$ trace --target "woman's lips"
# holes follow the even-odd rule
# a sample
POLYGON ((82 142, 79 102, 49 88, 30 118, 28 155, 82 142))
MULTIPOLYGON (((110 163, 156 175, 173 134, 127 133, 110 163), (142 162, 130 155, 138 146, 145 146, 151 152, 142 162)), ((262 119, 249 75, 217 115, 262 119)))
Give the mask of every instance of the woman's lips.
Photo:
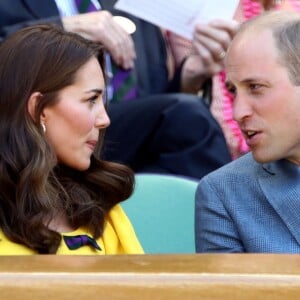
POLYGON ((88 141, 87 144, 89 148, 93 151, 95 149, 97 142, 98 141, 93 141, 95 140, 91 141, 88 141))

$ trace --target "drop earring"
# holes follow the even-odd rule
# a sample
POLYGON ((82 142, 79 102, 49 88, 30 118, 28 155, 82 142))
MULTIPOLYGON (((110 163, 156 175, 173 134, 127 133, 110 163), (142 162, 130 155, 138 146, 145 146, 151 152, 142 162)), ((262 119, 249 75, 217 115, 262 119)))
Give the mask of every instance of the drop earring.
POLYGON ((40 124, 44 133, 46 132, 46 127, 44 123, 42 121, 40 124))

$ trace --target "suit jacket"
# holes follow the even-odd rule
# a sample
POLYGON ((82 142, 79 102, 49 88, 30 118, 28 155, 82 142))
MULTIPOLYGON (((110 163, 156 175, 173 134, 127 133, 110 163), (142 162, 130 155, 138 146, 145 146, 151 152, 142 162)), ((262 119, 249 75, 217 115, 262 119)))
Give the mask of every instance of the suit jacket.
POLYGON ((285 160, 281 160, 266 164, 259 164, 253 158, 251 152, 241 158, 204 177, 199 183, 196 195, 195 227, 196 237, 196 252, 261 252, 284 253, 300 253, 300 167, 285 160))
MULTIPOLYGON (((168 73, 166 62, 167 53, 165 41, 159 29, 155 26, 136 17, 114 9, 113 6, 116 0, 100 0, 102 8, 110 11, 114 15, 121 15, 130 18, 136 25, 137 29, 133 36, 134 41, 137 54, 136 67, 138 82, 138 92, 141 97, 146 95, 166 92, 169 88, 168 73)), ((19 29, 31 25, 42 23, 54 23, 63 26, 54 0, 0 0, 0 40, 19 29)), ((180 88, 178 86, 169 92, 175 92, 180 88)))

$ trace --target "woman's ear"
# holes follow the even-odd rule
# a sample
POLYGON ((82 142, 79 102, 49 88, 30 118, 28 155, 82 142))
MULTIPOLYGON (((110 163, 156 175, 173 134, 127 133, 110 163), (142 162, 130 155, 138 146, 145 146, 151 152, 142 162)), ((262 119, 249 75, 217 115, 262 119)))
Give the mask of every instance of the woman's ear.
POLYGON ((38 104, 38 102, 42 96, 43 95, 39 92, 35 92, 30 95, 30 96, 27 103, 27 108, 29 113, 31 117, 34 121, 39 121, 37 120, 36 119, 36 114, 35 116, 36 110, 36 108, 38 104))

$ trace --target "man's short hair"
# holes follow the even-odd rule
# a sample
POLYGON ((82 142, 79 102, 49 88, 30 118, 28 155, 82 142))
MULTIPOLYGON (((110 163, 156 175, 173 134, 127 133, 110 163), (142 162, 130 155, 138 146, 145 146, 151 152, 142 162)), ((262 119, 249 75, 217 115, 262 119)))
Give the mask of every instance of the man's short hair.
POLYGON ((287 11, 273 11, 264 13, 250 20, 243 23, 240 28, 233 41, 251 35, 258 35, 261 31, 268 30, 272 33, 278 56, 278 60, 280 64, 287 68, 291 82, 296 85, 300 85, 300 14, 295 12, 287 11))

